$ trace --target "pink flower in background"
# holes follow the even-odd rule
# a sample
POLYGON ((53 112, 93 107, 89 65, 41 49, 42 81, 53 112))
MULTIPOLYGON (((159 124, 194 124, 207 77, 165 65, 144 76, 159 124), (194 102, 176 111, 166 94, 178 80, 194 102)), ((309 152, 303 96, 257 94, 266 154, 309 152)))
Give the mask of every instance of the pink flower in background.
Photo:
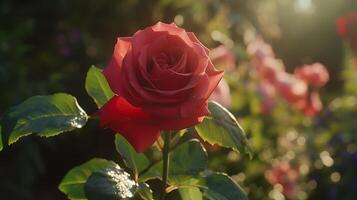
POLYGON ((275 58, 273 50, 271 46, 264 42, 262 38, 258 37, 252 42, 248 44, 247 53, 252 57, 251 62, 252 69, 256 71, 260 80, 259 90, 258 91, 262 101, 261 110, 262 113, 267 113, 271 112, 275 105, 274 95, 277 93, 287 101, 294 108, 302 112, 307 116, 312 117, 316 116, 323 108, 319 95, 316 90, 325 85, 329 79, 329 74, 325 66, 319 63, 315 63, 310 65, 305 65, 295 70, 294 74, 286 73, 284 64, 280 60, 275 58), (314 90, 310 95, 309 85, 313 86, 314 90))
POLYGON ((221 80, 211 95, 209 99, 217 102, 223 106, 227 108, 229 108, 231 105, 231 98, 229 85, 227 83, 224 79, 221 79, 221 80))
POLYGON ((285 68, 283 64, 278 60, 274 58, 270 57, 267 57, 261 60, 263 61, 257 67, 258 72, 262 78, 268 81, 273 84, 275 84, 276 83, 278 78, 280 75, 285 73, 285 68))
POLYGON ((316 63, 309 65, 305 65, 300 68, 297 68, 294 73, 296 76, 297 77, 304 80, 308 83, 312 85, 314 87, 319 88, 325 85, 329 79, 329 74, 325 66, 320 63, 316 63))
POLYGON ((297 183, 299 174, 297 170, 291 167, 290 163, 287 161, 283 161, 265 172, 265 176, 268 182, 273 185, 279 184, 283 187, 283 191, 281 192, 288 198, 293 198, 296 192, 297 183))
POLYGON ((250 42, 247 47, 247 52, 250 56, 259 60, 260 60, 266 57, 275 57, 274 54, 274 52, 272 46, 264 41, 261 37, 257 37, 254 41, 250 42))
POLYGON ((261 104, 261 112, 266 114, 271 112, 275 106, 275 101, 274 97, 276 93, 276 91, 273 85, 266 81, 262 81, 260 85, 259 84, 259 89, 258 91, 261 98, 262 103, 261 104))
POLYGON ((353 62, 352 60, 354 66, 357 68, 357 57, 353 58, 353 62))
POLYGON ((314 117, 322 111, 323 107, 319 94, 320 93, 314 92, 313 91, 310 95, 309 101, 305 108, 303 110, 304 114, 310 117, 314 117))
POLYGON ((281 74, 278 78, 276 83, 276 87, 280 95, 284 97, 287 101, 295 107, 299 109, 304 108, 306 105, 306 98, 308 94, 308 87, 307 83, 303 80, 296 77, 290 74, 286 73, 285 74, 281 74))
POLYGON ((223 45, 221 45, 211 50, 209 54, 210 58, 212 62, 215 66, 222 65, 224 69, 229 71, 234 70, 236 66, 236 62, 234 54, 231 49, 230 49, 223 45))
POLYGON ((352 49, 357 50, 357 12, 351 12, 344 16, 341 16, 337 21, 337 31, 342 38, 348 42, 352 49))

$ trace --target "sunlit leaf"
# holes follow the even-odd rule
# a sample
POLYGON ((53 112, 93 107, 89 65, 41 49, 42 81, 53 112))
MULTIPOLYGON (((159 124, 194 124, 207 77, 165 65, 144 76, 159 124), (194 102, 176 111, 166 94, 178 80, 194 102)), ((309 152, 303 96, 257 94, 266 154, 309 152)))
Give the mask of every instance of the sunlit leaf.
POLYGON ((117 150, 122 157, 124 161, 127 166, 128 167, 133 170, 136 178, 140 172, 148 167, 150 163, 148 159, 145 154, 141 153, 137 153, 135 150, 131 145, 125 138, 118 134, 117 134, 115 138, 115 145, 117 150))
POLYGON ((228 176, 224 174, 220 173, 213 173, 204 177, 205 183, 205 187, 200 187, 203 192, 204 196, 211 200, 248 200, 248 199, 245 193, 240 186, 236 183, 228 176))
POLYGON ((15 107, 11 107, 4 115, 1 121, 2 131, 2 140, 3 146, 14 143, 20 138, 34 133, 40 136, 48 137, 58 135, 58 134, 80 128, 86 124, 88 117, 84 110, 79 105, 76 99, 71 95, 63 93, 58 93, 53 95, 37 96, 31 97, 15 107))
MULTIPOLYGON (((214 172, 206 171, 202 173, 197 179, 193 178, 189 181, 182 185, 178 185, 180 195, 186 197, 190 200, 189 195, 193 195, 195 196, 199 195, 197 190, 201 191, 206 198, 212 200, 248 200, 248 199, 243 189, 228 176, 226 174, 214 172), (185 191, 188 187, 191 190, 185 191)), ((195 197, 190 199, 196 199, 195 197)))
POLYGON ((85 85, 86 90, 87 92, 93 99, 99 108, 102 106, 110 99, 114 96, 114 94, 110 88, 106 79, 102 73, 102 70, 93 66, 91 66, 87 74, 85 85))
POLYGON ((129 198, 133 197, 136 191, 138 186, 136 182, 130 178, 130 175, 117 165, 113 166, 110 166, 104 169, 97 171, 93 172, 88 179, 85 185, 85 193, 87 198, 91 200, 113 200, 129 198))
POLYGON ((87 199, 85 195, 84 188, 84 186, 89 176, 95 171, 107 168, 108 167, 115 167, 116 165, 114 162, 103 159, 101 159, 95 158, 79 166, 75 167, 68 172, 65 176, 61 182, 59 186, 59 190, 66 194, 69 199, 74 200, 87 199))
POLYGON ((195 126, 195 128, 202 139, 212 144, 216 144, 225 147, 231 148, 236 151, 246 152, 252 155, 252 151, 247 139, 246 135, 244 131, 239 124, 233 115, 225 108, 219 104, 215 102, 209 102, 209 108, 211 115, 205 118, 203 122, 195 126))
POLYGON ((200 188, 194 187, 183 187, 178 189, 180 196, 182 200, 202 200, 202 192, 198 189, 200 188))

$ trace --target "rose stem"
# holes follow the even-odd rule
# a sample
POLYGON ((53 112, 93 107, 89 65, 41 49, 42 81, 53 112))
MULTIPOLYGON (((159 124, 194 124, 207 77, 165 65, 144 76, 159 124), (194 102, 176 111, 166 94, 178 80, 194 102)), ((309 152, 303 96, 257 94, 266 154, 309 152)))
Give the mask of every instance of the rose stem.
POLYGON ((161 195, 160 196, 160 200, 164 200, 166 195, 166 191, 165 191, 167 184, 168 175, 169 163, 169 156, 170 148, 171 136, 171 132, 169 131, 163 134, 164 139, 163 156, 163 173, 162 178, 164 185, 164 187, 161 195))

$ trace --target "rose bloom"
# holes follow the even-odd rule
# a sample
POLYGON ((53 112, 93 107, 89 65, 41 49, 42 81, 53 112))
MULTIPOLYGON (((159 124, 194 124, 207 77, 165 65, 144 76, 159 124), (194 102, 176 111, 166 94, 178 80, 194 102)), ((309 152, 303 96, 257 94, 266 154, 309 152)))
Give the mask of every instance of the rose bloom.
POLYGON ((213 92, 209 99, 217 102, 223 106, 227 108, 229 108, 231 105, 231 98, 229 84, 228 86, 227 82, 223 79, 222 78, 220 82, 213 92))
POLYGON ((285 74, 285 67, 282 63, 282 62, 274 58, 270 57, 267 57, 262 60, 262 62, 257 66, 257 70, 260 76, 261 77, 265 80, 269 81, 270 83, 274 84, 276 83, 279 76, 281 76, 281 74, 285 74))
POLYGON ((304 112, 306 116, 313 117, 314 117, 322 111, 323 107, 323 105, 320 98, 319 94, 316 92, 312 92, 310 95, 310 99, 309 97, 308 102, 305 108, 303 108, 303 112, 304 112))
POLYGON ((223 45, 221 45, 211 50, 209 55, 212 62, 215 66, 222 66, 223 68, 224 69, 230 71, 234 70, 236 66, 236 62, 234 54, 231 49, 229 49, 225 46, 223 45))
POLYGON ((275 99, 276 91, 273 85, 270 83, 266 81, 262 81, 260 85, 259 84, 258 92, 261 99, 261 112, 265 114, 269 113, 274 109, 275 105, 275 99))
POLYGON ((250 57, 260 60, 266 57, 270 57, 274 58, 274 52, 272 46, 264 41, 262 38, 263 37, 257 37, 252 41, 248 43, 247 48, 247 52, 250 57))
POLYGON ((341 37, 347 41, 351 47, 352 49, 357 50, 357 12, 351 12, 344 16, 341 16, 337 21, 337 31, 341 37))
POLYGON ((278 184, 280 184, 283 188, 283 193, 287 198, 291 198, 295 196, 299 172, 296 169, 292 168, 288 161, 282 161, 282 162, 274 166, 270 169, 265 172, 265 176, 268 182, 273 185, 278 184))
POLYGON ((310 65, 305 65, 300 68, 297 68, 294 73, 296 77, 297 77, 304 80, 313 86, 317 88, 319 88, 325 85, 329 79, 329 74, 325 66, 319 63, 315 63, 310 65))
POLYGON ((292 105, 297 108, 300 109, 304 108, 306 105, 306 98, 308 94, 308 87, 307 83, 303 80, 296 77, 290 74, 286 73, 280 75, 277 80, 276 85, 277 90, 280 94, 282 96, 292 105))
POLYGON ((173 24, 166 24, 160 22, 153 26, 137 32, 131 37, 119 37, 115 46, 113 56, 110 62, 103 72, 111 88, 116 95, 103 106, 97 113, 100 119, 101 126, 109 128, 123 135, 133 146, 139 152, 144 151, 155 142, 163 130, 177 130, 189 127, 201 123, 205 115, 209 114, 207 100, 223 76, 223 72, 215 69, 209 58, 209 51, 196 37, 192 32, 187 32, 173 24))

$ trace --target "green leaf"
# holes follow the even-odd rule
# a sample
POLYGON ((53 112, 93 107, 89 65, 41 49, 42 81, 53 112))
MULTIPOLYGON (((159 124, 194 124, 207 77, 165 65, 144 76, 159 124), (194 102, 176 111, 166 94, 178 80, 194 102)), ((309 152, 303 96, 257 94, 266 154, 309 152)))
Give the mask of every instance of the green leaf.
POLYGON ((16 106, 9 109, 4 115, 1 121, 2 131, 2 138, 3 146, 11 144, 17 141, 19 138, 35 133, 40 136, 48 137, 58 135, 58 134, 80 128, 86 124, 88 117, 84 110, 79 106, 77 100, 71 95, 63 93, 57 93, 57 94, 42 96, 35 96, 28 99, 16 106))
MULTIPOLYGON (((228 176, 226 174, 214 172, 206 171, 201 173, 199 178, 196 179, 192 179, 184 185, 179 186, 179 190, 180 194, 182 189, 190 188, 191 189, 195 188, 197 191, 189 191, 194 194, 191 195, 196 195, 198 188, 202 192, 205 197, 211 200, 248 200, 247 196, 240 186, 236 183, 228 176)), ((189 194, 183 194, 188 195, 189 194)), ((191 198, 194 199, 196 198, 191 198)))
POLYGON ((115 167, 116 165, 114 162, 103 159, 101 159, 95 158, 85 163, 70 170, 65 176, 62 180, 59 186, 59 190, 66 194, 69 199, 74 200, 82 200, 87 199, 84 192, 84 186, 89 176, 95 171, 107 168, 108 167, 115 167))
MULTIPOLYGON (((186 184, 186 182, 190 180, 194 177, 198 177, 199 173, 207 169, 207 153, 198 140, 191 140, 184 143, 177 147, 174 151, 169 154, 171 154, 170 158, 169 177, 168 181, 170 185, 177 185, 186 184)), ((140 177, 138 178, 142 182, 146 182, 144 181, 157 178, 161 179, 162 175, 162 160, 156 164, 140 177)))
POLYGON ((248 199, 245 193, 240 186, 236 183, 228 176, 224 174, 220 173, 213 173, 204 177, 205 181, 205 187, 200 187, 203 192, 205 197, 206 197, 211 200, 248 200, 248 199))
POLYGON ((117 134, 115 138, 115 145, 117 150, 122 157, 127 167, 128 167, 133 170, 133 171, 135 175, 135 179, 137 179, 139 173, 150 165, 150 163, 148 159, 145 154, 141 153, 137 153, 133 147, 129 144, 125 138, 118 134, 117 134))
POLYGON ((225 108, 219 104, 215 102, 209 102, 208 106, 211 113, 211 115, 205 118, 203 122, 195 126, 195 128, 202 139, 206 141, 211 144, 216 144, 225 147, 231 148, 236 151, 245 152, 252 156, 252 151, 245 133, 233 115, 225 108))
POLYGON ((202 194, 200 190, 198 189, 200 188, 194 187, 181 187, 183 188, 179 188, 178 190, 182 200, 202 200, 202 194))
POLYGON ((102 170, 93 172, 88 179, 85 185, 85 193, 87 198, 91 200, 115 200, 129 198, 133 197, 137 189, 138 185, 134 180, 130 179, 130 175, 117 165, 113 166, 110 166, 102 170))
POLYGON ((111 99, 114 95, 106 79, 102 73, 102 70, 94 66, 91 66, 87 74, 85 85, 86 90, 89 95, 93 98, 98 107, 99 108, 104 105, 107 101, 111 99))
POLYGON ((143 200, 151 200, 155 199, 153 197, 153 193, 148 184, 144 183, 140 183, 138 187, 138 190, 137 191, 140 196, 143 200))

